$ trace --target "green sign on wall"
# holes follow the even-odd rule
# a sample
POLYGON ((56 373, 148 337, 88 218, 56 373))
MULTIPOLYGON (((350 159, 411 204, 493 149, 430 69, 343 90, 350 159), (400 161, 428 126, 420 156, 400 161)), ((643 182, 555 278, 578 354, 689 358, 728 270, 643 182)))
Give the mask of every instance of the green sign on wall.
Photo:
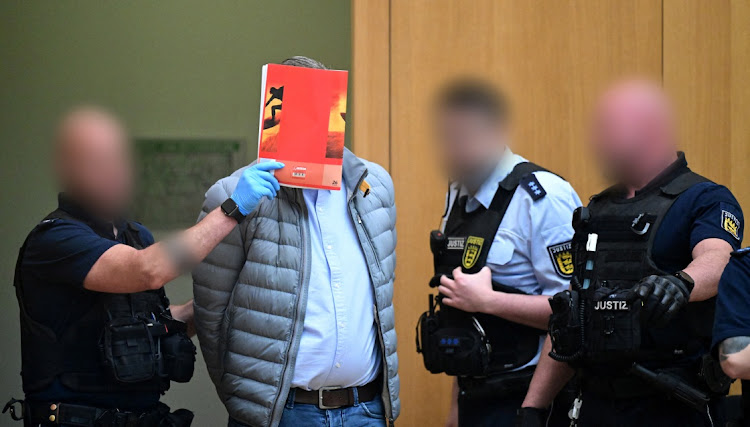
POLYGON ((241 142, 237 140, 158 139, 136 139, 137 190, 134 217, 148 227, 155 230, 168 230, 185 228, 195 223, 203 202, 205 191, 219 179, 229 174, 239 167, 241 142))

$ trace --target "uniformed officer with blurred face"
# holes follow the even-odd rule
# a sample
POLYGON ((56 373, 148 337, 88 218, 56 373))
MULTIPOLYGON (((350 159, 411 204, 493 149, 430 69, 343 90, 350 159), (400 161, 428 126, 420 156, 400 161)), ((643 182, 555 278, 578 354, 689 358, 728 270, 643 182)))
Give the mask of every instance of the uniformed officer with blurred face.
POLYGON ((193 415, 185 409, 172 412, 159 400, 172 381, 185 382, 192 378, 196 350, 187 335, 187 325, 193 320, 193 303, 171 306, 163 288, 165 284, 188 270, 204 257, 252 211, 262 197, 273 198, 280 187, 270 171, 284 166, 280 163, 269 162, 246 169, 231 197, 219 208, 214 209, 198 224, 157 244, 146 227, 127 218, 133 189, 129 139, 117 118, 99 107, 76 108, 62 119, 55 136, 56 167, 62 191, 58 198, 58 207, 44 218, 30 233, 20 251, 15 274, 15 285, 20 311, 23 390, 25 394, 23 413, 25 425, 179 427, 190 425, 193 415))
MULTIPOLYGON (((448 368, 441 370, 456 377, 451 410, 447 425, 476 426, 510 425, 519 408, 538 360, 550 312, 548 297, 566 288, 573 268, 570 261, 571 214, 581 202, 570 184, 560 177, 512 152, 508 144, 509 112, 506 98, 492 85, 477 80, 460 80, 446 86, 439 95, 435 115, 438 151, 451 182, 440 232, 433 232, 433 237, 443 244, 432 247, 435 257, 435 275, 432 284, 439 285, 439 308, 445 322, 471 320, 466 327, 481 329, 488 341, 488 365, 478 372, 476 361, 446 360, 448 368)), ((425 354, 426 366, 434 372, 442 371, 427 362, 431 355, 425 354)))
MULTIPOLYGON (((524 403, 524 416, 549 405, 557 392, 578 369, 582 391, 570 414, 579 426, 699 426, 720 425, 718 403, 729 387, 716 373, 717 363, 708 356, 718 280, 733 250, 739 247, 742 237, 742 211, 730 190, 689 170, 685 155, 677 150, 677 137, 672 106, 663 91, 654 83, 636 80, 618 83, 602 96, 595 114, 592 143, 603 170, 617 184, 591 198, 589 205, 574 215, 575 233, 572 244, 574 268, 571 290, 554 296, 549 336, 552 342, 547 344, 524 403)), ((542 422, 526 417, 524 426, 537 426, 542 422)))

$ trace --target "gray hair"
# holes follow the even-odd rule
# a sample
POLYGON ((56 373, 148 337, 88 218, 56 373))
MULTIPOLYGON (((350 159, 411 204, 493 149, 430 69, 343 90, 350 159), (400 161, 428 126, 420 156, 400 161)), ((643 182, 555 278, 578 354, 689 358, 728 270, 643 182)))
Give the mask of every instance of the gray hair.
POLYGON ((325 65, 318 61, 304 56, 294 56, 284 60, 281 64, 284 65, 300 67, 318 69, 328 69, 325 65))

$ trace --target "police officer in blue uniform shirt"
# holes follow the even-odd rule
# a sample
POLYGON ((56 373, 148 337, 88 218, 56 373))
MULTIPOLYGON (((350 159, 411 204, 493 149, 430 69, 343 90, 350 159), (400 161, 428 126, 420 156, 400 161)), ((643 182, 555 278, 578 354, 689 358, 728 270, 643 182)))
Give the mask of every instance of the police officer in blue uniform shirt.
POLYGON ((53 425, 76 426, 187 426, 192 422, 192 413, 183 409, 172 412, 158 400, 171 381, 186 382, 192 377, 195 349, 187 334, 187 323, 192 323, 192 301, 183 306, 171 306, 162 287, 204 257, 254 209, 261 197, 274 197, 280 186, 270 171, 284 166, 274 161, 248 168, 231 198, 195 226, 163 242, 155 243, 152 235, 143 225, 125 219, 131 192, 131 168, 128 142, 120 123, 111 115, 97 108, 81 108, 72 112, 62 120, 57 133, 56 168, 63 188, 57 208, 32 230, 21 249, 16 269, 15 284, 20 310, 23 389, 26 397, 21 412, 13 399, 6 407, 16 419, 23 417, 25 426, 53 425))
POLYGON ((750 308, 749 304, 750 300, 750 248, 744 248, 733 252, 732 257, 726 267, 720 281, 716 305, 716 310, 713 337, 713 346, 718 348, 722 368, 730 378, 750 380, 750 308))
POLYGON ((720 281, 716 305, 716 310, 712 345, 719 358, 722 369, 729 378, 742 380, 742 392, 741 405, 734 418, 737 426, 745 426, 750 418, 750 308, 748 304, 750 300, 750 248, 744 248, 733 252, 730 260, 725 269, 720 281))
POLYGON ((729 190, 689 170, 684 154, 676 152, 676 133, 671 105, 658 86, 641 80, 618 83, 602 97, 595 116, 592 142, 600 163, 616 185, 593 197, 587 207, 577 210, 573 220, 575 231, 572 243, 574 272, 570 290, 557 295, 550 301, 553 308, 548 341, 525 400, 518 426, 542 426, 544 421, 533 417, 537 410, 548 405, 561 386, 578 370, 581 391, 569 413, 578 426, 721 426, 718 401, 727 393, 728 383, 714 374, 718 365, 709 355, 715 300, 719 278, 731 251, 739 247, 742 237, 742 210, 729 190))
POLYGON ((513 153, 508 146, 508 109, 506 100, 493 86, 479 81, 462 80, 446 86, 440 95, 436 113, 439 147, 445 167, 454 181, 450 186, 440 231, 434 231, 432 245, 435 258, 435 276, 431 284, 439 289, 439 319, 443 328, 455 327, 452 318, 472 333, 481 327, 491 349, 485 356, 486 360, 453 358, 453 349, 429 348, 430 337, 425 337, 423 349, 426 367, 433 372, 444 372, 455 377, 452 408, 446 425, 475 426, 511 425, 524 396, 539 356, 550 312, 548 297, 567 288, 572 268, 570 261, 571 214, 581 202, 570 184, 560 177, 513 153))

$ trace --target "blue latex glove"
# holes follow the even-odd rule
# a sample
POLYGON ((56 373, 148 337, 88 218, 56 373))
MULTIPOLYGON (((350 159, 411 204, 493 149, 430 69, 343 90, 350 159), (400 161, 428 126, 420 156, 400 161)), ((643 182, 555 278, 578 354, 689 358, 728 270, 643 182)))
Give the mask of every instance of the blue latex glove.
POLYGON ((258 163, 244 170, 234 191, 231 197, 237 204, 240 211, 243 215, 247 215, 256 208, 262 197, 274 198, 281 187, 271 171, 283 168, 285 164, 278 162, 269 161, 269 162, 258 163))

